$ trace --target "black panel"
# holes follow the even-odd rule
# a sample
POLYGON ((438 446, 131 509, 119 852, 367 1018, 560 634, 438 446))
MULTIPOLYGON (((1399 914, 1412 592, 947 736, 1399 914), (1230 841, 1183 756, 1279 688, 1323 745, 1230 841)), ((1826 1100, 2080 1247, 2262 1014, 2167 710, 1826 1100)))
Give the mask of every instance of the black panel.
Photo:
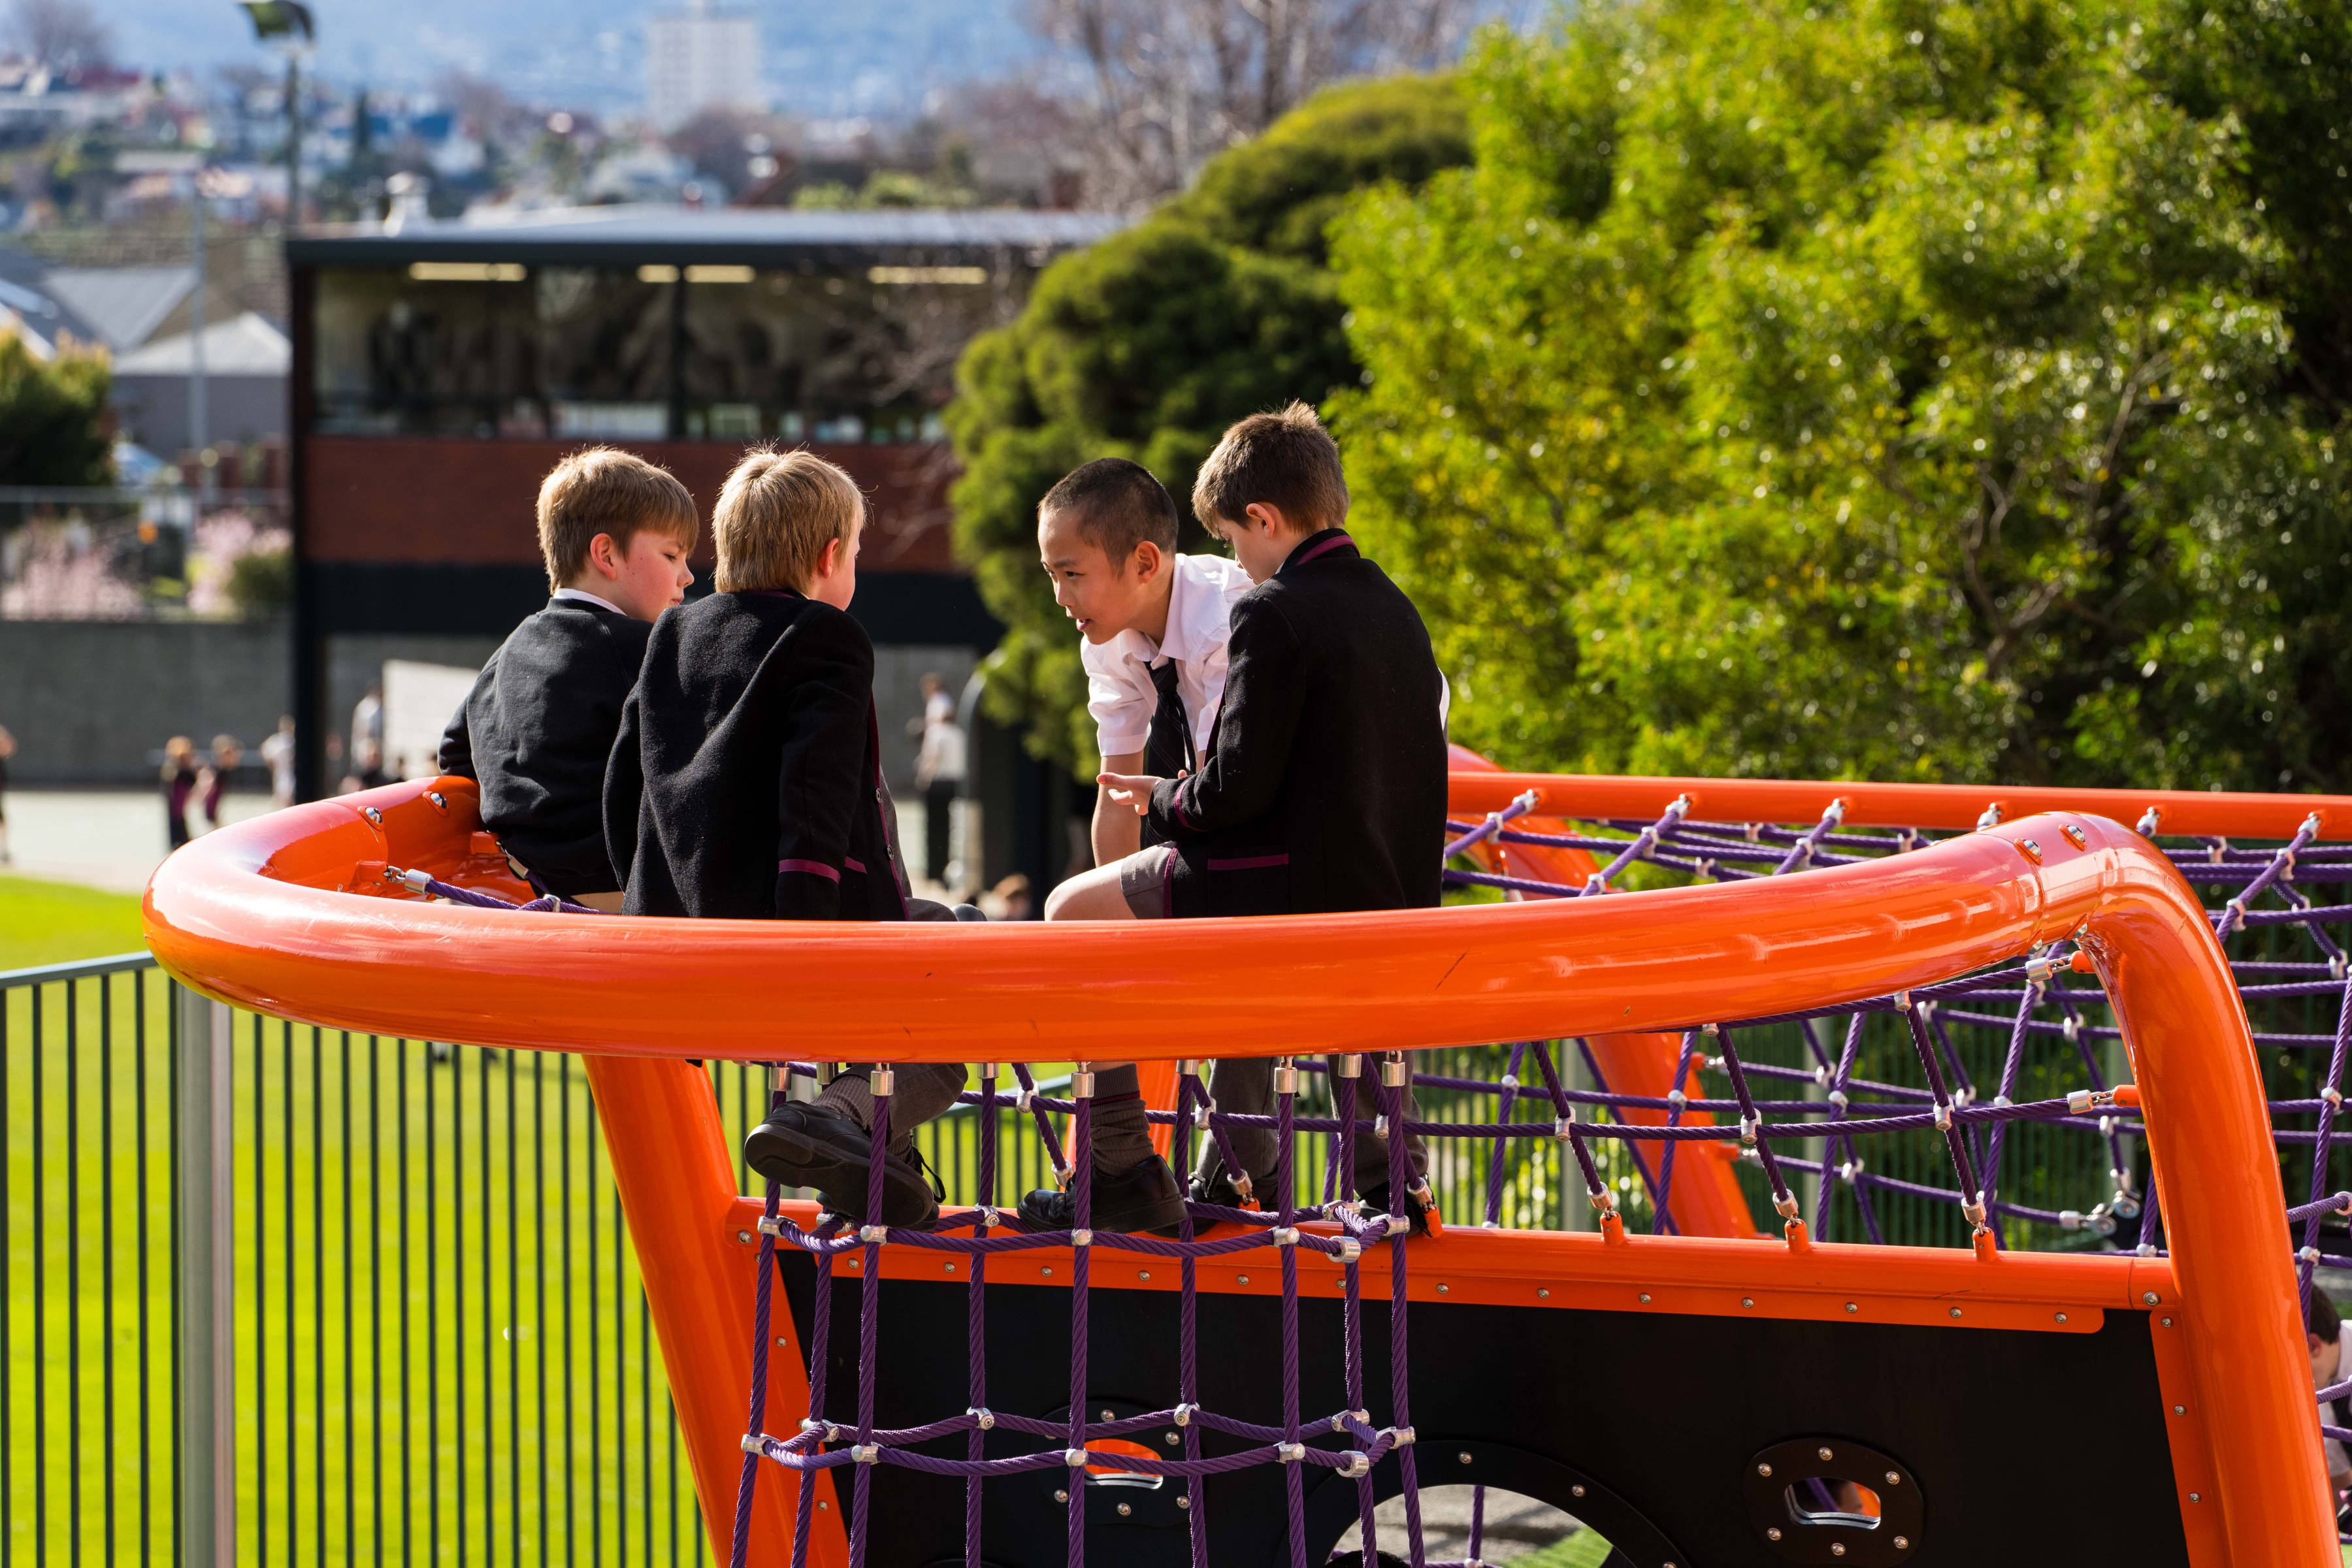
MULTIPOLYGON (((1485 1481, 1587 1517, 1642 1567, 1718 1568, 1774 1562, 1742 1500, 1746 1468, 1758 1451, 1801 1436, 1831 1435, 1899 1457, 1925 1507, 1923 1538, 1906 1563, 1923 1568, 2130 1563, 2136 1568, 2185 1568, 2187 1559, 2146 1314, 2110 1310, 2096 1335, 1426 1304, 1412 1308, 1412 1405, 1421 1485, 1485 1481), (1608 1496, 1570 1496, 1580 1480, 1608 1496)), ((965 1286, 892 1280, 883 1289, 877 1386, 878 1424, 908 1426, 962 1408, 967 1383, 965 1286)), ((989 1406, 1044 1419, 1068 1405, 1069 1291, 1036 1286, 991 1286, 988 1298, 989 1406)), ((1090 1318, 1090 1394, 1122 1411, 1175 1404, 1177 1297, 1171 1292, 1099 1290, 1090 1318)), ((1267 1425, 1280 1422, 1280 1304, 1276 1299, 1202 1293, 1198 1301, 1203 1405, 1267 1425)), ((963 1481, 877 1466, 870 1562, 917 1564, 961 1558, 963 1481)), ((1204 1505, 1214 1563, 1286 1563, 1283 1466, 1264 1465, 1209 1480, 1204 1505)), ((1004 1568, 1041 1568, 1065 1561, 1066 1511, 1032 1476, 990 1482, 983 1509, 986 1553, 1004 1568)), ((1190 1562, 1186 1529, 1089 1510, 1089 1561, 1128 1568, 1181 1568, 1190 1562)), ((1339 1302, 1301 1302, 1302 1416, 1343 1408, 1339 1302)), ((855 1425, 859 1279, 836 1282, 827 1415, 855 1425)), ((1307 1470, 1307 1561, 1320 1563, 1355 1514, 1354 1482, 1312 1467, 1307 1470)), ((1385 1310, 1366 1310, 1369 1404, 1375 1426, 1387 1424, 1385 1310)), ((796 1254, 783 1262, 789 1302, 806 1338, 814 1267, 796 1254)), ((1062 1446, 998 1429, 989 1436, 992 1458, 1062 1446)), ((1393 1457, 1373 1472, 1382 1496, 1400 1488, 1393 1457)), ((962 1458, 962 1434, 925 1451, 962 1458)), ((1210 1437, 1206 1453, 1246 1446, 1210 1437)))
MULTIPOLYGON (((545 574, 538 565, 313 563, 302 566, 301 584, 318 635, 410 633, 501 637, 548 599, 545 574)), ((877 646, 911 645, 993 647, 1003 629, 988 613, 968 576, 924 573, 875 573, 862 575, 851 612, 877 646)), ((698 581, 693 597, 707 590, 698 581)))

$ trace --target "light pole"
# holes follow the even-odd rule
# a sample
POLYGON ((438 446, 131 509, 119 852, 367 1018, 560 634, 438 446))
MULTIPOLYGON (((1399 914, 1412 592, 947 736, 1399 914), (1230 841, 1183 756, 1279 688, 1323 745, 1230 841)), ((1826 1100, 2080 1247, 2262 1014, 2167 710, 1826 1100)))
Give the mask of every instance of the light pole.
POLYGON ((240 6, 247 15, 258 41, 278 44, 287 60, 286 88, 288 193, 288 233, 299 231, 300 217, 299 178, 300 135, 299 90, 299 58, 314 38, 313 18, 309 6, 299 0, 239 0, 240 6))

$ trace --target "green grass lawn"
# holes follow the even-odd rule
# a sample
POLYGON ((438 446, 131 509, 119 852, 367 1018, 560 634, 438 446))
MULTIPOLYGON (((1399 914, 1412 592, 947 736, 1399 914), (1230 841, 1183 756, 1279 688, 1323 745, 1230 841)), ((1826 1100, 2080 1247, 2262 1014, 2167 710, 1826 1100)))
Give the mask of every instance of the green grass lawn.
POLYGON ((0 872, 0 972, 141 951, 145 945, 141 924, 141 898, 0 872))

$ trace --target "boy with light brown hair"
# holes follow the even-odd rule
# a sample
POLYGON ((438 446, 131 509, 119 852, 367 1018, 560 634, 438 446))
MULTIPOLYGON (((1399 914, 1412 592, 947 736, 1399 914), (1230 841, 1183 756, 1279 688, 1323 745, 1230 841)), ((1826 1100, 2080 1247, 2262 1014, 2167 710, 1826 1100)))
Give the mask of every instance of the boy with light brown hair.
MULTIPOLYGON (((625 913, 709 918, 876 921, 975 919, 910 895, 898 845, 894 808, 881 773, 870 639, 850 614, 866 501, 846 472, 804 450, 752 449, 729 477, 714 512, 718 592, 656 624, 605 775, 604 823, 612 861, 625 873, 625 913)), ((752 1169, 792 1186, 815 1187, 828 1209, 865 1220, 874 1100, 868 1066, 852 1066, 814 1102, 780 1104, 746 1141, 752 1169)), ((881 1225, 921 1225, 938 1211, 910 1148, 913 1129, 952 1106, 965 1079, 961 1065, 922 1065, 897 1070, 881 1225)))
MULTIPOLYGON (((1349 501, 1339 447, 1311 408, 1296 403, 1235 422, 1199 471, 1192 498, 1196 519, 1228 545, 1253 586, 1232 600, 1222 700, 1192 768, 1104 771, 1097 781, 1107 803, 1142 818, 1160 841, 1061 883, 1047 899, 1046 920, 1108 920, 1355 911, 1437 905, 1446 796, 1445 688, 1418 611, 1343 529, 1349 501)), ((1131 1066, 1099 1064, 1091 1218, 1099 1228, 1165 1230, 1183 1214, 1171 1173, 1152 1151, 1131 1066)), ((1221 1207, 1265 1190, 1276 1154, 1270 1131, 1248 1126, 1228 1131, 1242 1172, 1203 1171, 1192 1198, 1221 1207)), ((1260 1116, 1275 1109, 1270 1058, 1220 1060, 1213 1097, 1226 1112, 1260 1116)), ((1423 1197, 1389 1193, 1386 1141, 1369 1135, 1358 1141, 1358 1187, 1367 1199, 1424 1227, 1423 1197)), ((1022 1216, 1045 1229, 1070 1224, 1069 1194, 1042 1189, 1024 1196, 1022 1216)), ((1423 1156, 1409 1138, 1410 1168, 1420 1173, 1423 1156)))
POLYGON ((618 448, 596 447, 567 455, 543 479, 536 506, 538 536, 552 596, 547 605, 523 621, 487 663, 438 747, 441 772, 478 780, 483 826, 498 837, 513 867, 533 888, 609 911, 619 910, 621 879, 606 851, 603 829, 603 782, 625 702, 636 681, 653 620, 681 601, 693 574, 687 563, 699 533, 697 508, 685 486, 665 469, 618 448))

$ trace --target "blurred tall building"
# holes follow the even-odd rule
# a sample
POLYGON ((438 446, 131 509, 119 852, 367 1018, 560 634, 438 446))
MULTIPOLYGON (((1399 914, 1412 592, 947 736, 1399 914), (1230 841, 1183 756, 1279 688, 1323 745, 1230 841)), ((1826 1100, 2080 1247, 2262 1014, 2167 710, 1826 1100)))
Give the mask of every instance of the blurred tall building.
POLYGON ((763 108, 759 92, 759 45, 756 24, 751 14, 719 10, 709 0, 689 0, 686 10, 657 15, 648 23, 648 111, 655 124, 665 131, 677 129, 704 110, 715 108, 763 108))

